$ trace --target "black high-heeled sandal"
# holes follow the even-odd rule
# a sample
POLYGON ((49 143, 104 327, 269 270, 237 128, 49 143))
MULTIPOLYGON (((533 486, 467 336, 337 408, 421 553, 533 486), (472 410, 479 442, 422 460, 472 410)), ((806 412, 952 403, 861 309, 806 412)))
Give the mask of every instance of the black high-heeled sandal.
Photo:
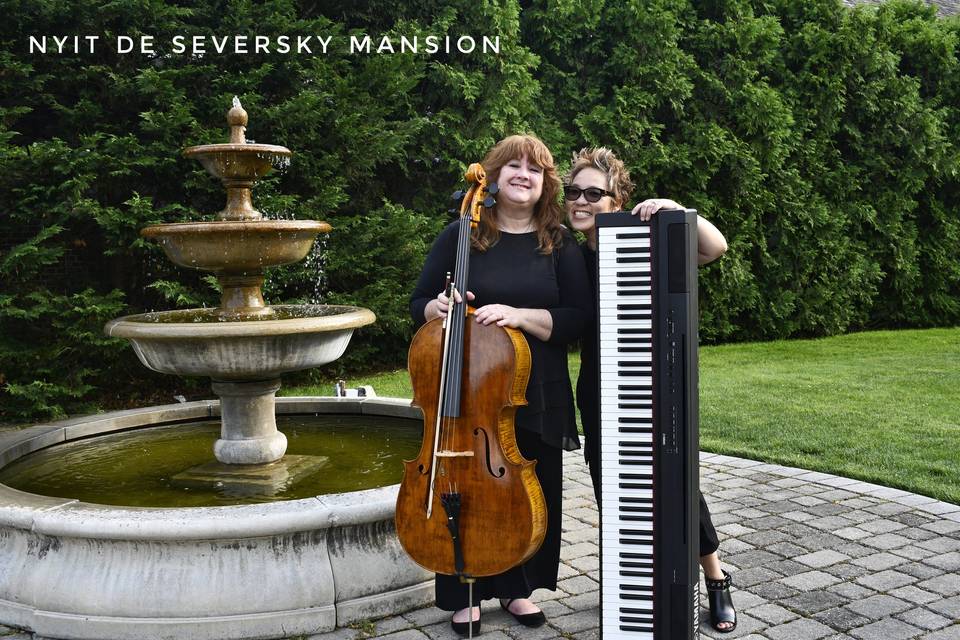
MULTIPOLYGON (((476 620, 460 622, 456 622, 451 619, 451 626, 454 631, 462 637, 474 637, 479 634, 481 627, 481 616, 479 611, 478 616, 476 620)), ((472 610, 471 612, 471 619, 472 617, 472 610)))
POLYGON ((705 579, 707 591, 710 615, 710 625, 717 631, 721 633, 733 632, 737 625, 737 619, 736 612, 729 589, 732 583, 731 575, 727 571, 722 570, 724 578, 720 580, 705 579), (724 628, 717 627, 724 622, 732 626, 724 628))
POLYGON ((545 624, 546 620, 545 614, 541 611, 525 614, 517 614, 510 611, 509 606, 516 598, 510 599, 500 599, 500 606, 508 613, 513 616, 518 623, 530 628, 536 628, 545 624))

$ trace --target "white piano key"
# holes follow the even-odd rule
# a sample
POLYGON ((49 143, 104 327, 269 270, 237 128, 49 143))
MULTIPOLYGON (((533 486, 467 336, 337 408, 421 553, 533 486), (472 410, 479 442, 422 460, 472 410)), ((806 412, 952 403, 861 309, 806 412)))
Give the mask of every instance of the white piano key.
POLYGON ((627 255, 604 257, 598 259, 598 267, 600 274, 605 275, 615 274, 623 272, 636 272, 643 273, 652 272, 652 264, 649 255, 639 254, 627 254, 627 255))
POLYGON ((640 247, 645 248, 650 247, 651 239, 648 237, 642 237, 640 238, 606 238, 604 244, 603 248, 605 252, 614 250, 620 248, 631 248, 640 247))
POLYGON ((644 272, 634 275, 627 270, 619 269, 605 269, 602 271, 598 272, 598 280, 601 285, 609 285, 604 287, 600 294, 605 294, 622 286, 651 287, 653 279, 648 272, 644 272))

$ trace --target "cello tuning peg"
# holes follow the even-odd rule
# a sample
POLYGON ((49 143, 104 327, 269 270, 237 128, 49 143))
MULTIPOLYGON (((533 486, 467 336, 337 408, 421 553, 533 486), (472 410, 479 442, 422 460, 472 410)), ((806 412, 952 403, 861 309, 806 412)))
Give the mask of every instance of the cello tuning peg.
POLYGON ((457 190, 451 195, 451 199, 457 201, 462 200, 465 194, 465 192, 461 190, 457 190))
POLYGON ((483 206, 489 209, 493 207, 496 203, 495 199, 491 196, 487 196, 484 200, 483 202, 483 206))
POLYGON ((499 190, 498 184, 496 182, 492 182, 490 183, 489 183, 486 189, 487 192, 492 195, 495 195, 499 190))

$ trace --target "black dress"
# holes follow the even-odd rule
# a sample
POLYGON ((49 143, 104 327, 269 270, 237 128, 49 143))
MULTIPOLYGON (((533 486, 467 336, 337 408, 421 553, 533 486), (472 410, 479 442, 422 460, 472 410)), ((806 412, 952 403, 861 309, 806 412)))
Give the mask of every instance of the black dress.
MULTIPOLYGON (((525 333, 531 351, 531 369, 525 406, 518 408, 515 419, 518 447, 525 458, 537 461, 536 474, 543 490, 547 509, 547 529, 544 543, 535 555, 524 564, 499 575, 478 579, 474 586, 474 601, 491 598, 526 598, 537 588, 556 590, 561 532, 562 451, 580 448, 576 429, 574 403, 567 365, 568 345, 580 338, 591 311, 587 274, 579 248, 570 233, 564 230, 563 244, 547 256, 537 250, 537 233, 512 234, 501 232, 499 241, 484 252, 470 251, 468 290, 477 296, 470 304, 476 308, 489 304, 502 304, 520 308, 547 309, 551 314, 553 327, 550 339, 545 342, 525 333)), ((441 232, 430 251, 411 298, 411 316, 418 327, 424 323, 424 308, 444 288, 447 273, 453 270, 460 221, 455 221, 441 232)), ((453 611, 467 607, 467 589, 456 577, 437 575, 436 599, 438 608, 453 611)), ((510 523, 491 523, 491 535, 495 535, 498 528, 510 523)))
MULTIPOLYGON (((581 366, 576 389, 576 398, 584 431, 585 443, 584 452, 590 471, 597 503, 600 504, 600 469, 597 463, 599 459, 599 391, 598 387, 599 371, 596 317, 596 288, 597 254, 584 243, 581 248, 589 276, 589 286, 592 297, 592 311, 581 344, 581 366)), ((698 491, 699 497, 700 557, 714 553, 719 546, 719 540, 713 524, 709 510, 702 493, 698 491)))

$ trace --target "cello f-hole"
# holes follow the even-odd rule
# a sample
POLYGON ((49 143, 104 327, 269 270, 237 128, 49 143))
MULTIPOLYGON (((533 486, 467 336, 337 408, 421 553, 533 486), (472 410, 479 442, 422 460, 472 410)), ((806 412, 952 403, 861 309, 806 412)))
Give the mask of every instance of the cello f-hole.
POLYGON ((491 452, 491 446, 488 434, 485 429, 479 427, 474 430, 474 435, 482 435, 484 439, 485 449, 485 462, 490 475, 497 478, 502 478, 507 470, 501 465, 496 472, 492 469, 491 452))

